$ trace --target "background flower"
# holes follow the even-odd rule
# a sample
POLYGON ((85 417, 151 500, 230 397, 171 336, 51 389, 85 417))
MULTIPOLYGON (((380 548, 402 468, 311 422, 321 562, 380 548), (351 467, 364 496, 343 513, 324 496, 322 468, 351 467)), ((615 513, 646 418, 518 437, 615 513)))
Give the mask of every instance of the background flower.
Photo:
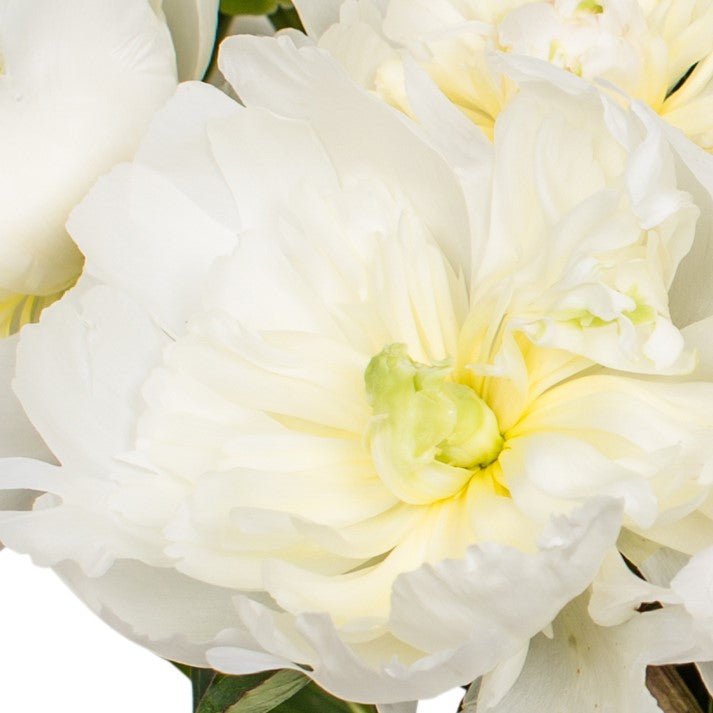
MULTIPOLYGON (((87 257, 87 278, 22 335, 16 387, 24 407, 62 466, 13 459, 3 462, 4 487, 46 490, 32 512, 0 514, 0 535, 8 545, 56 568, 82 598, 121 630, 169 658, 239 673, 303 664, 320 684, 344 698, 392 703, 426 697, 486 673, 491 705, 500 705, 519 672, 536 671, 544 651, 538 632, 553 633, 558 657, 573 638, 597 645, 570 688, 572 703, 587 697, 595 679, 603 702, 613 707, 647 699, 641 688, 646 663, 703 658, 709 643, 694 624, 693 606, 671 596, 659 614, 636 612, 658 585, 621 574, 620 547, 636 565, 644 560, 627 539, 694 555, 712 542, 708 503, 712 392, 705 301, 677 283, 679 275, 706 268, 686 257, 707 246, 709 224, 695 220, 711 199, 702 184, 713 159, 690 160, 650 112, 625 110, 576 78, 518 59, 509 69, 521 90, 500 116, 492 144, 444 98, 416 66, 408 80, 415 123, 359 89, 324 52, 283 39, 234 38, 224 46, 221 69, 248 107, 242 108, 211 87, 188 83, 157 116, 132 165, 121 165, 99 183, 70 219, 70 230, 87 257), (637 656, 632 670, 606 668, 607 642, 623 640, 637 656)), ((547 691, 536 700, 547 711, 547 691)))
POLYGON ((47 454, 10 390, 17 339, 10 337, 26 322, 36 321, 42 309, 59 297, 78 278, 84 259, 66 232, 65 223, 72 207, 78 203, 97 178, 119 161, 130 158, 155 111, 165 103, 176 87, 176 53, 163 17, 165 13, 172 31, 183 77, 200 77, 210 55, 217 16, 217 0, 171 1, 153 4, 159 18, 146 0, 109 0, 105 2, 40 0, 30 3, 19 0, 0 1, 0 107, 2 130, 0 154, 3 170, 0 185, 0 449, 3 455, 47 454))
POLYGON ((295 0, 309 34, 343 62, 355 79, 404 111, 409 111, 403 76, 403 53, 413 56, 428 71, 444 93, 487 133, 491 135, 494 121, 516 87, 499 69, 490 56, 494 51, 506 51, 548 61, 589 80, 612 82, 631 97, 639 98, 709 151, 713 148, 713 82, 713 4, 707 0, 699 3, 632 0, 549 0, 541 2, 530 0, 465 0, 389 0, 380 3, 373 0, 295 0))

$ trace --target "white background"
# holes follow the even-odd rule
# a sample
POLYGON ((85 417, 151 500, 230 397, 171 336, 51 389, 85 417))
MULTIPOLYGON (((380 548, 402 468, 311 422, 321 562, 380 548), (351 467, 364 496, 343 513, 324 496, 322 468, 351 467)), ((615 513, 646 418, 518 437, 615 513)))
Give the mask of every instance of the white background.
MULTIPOLYGON (((189 681, 173 666, 125 639, 102 622, 79 601, 50 570, 34 567, 28 558, 3 549, 0 553, 0 712, 16 713, 191 713, 191 693, 189 681)), ((462 695, 462 691, 452 691, 438 698, 419 704, 419 713, 454 713, 462 695)))

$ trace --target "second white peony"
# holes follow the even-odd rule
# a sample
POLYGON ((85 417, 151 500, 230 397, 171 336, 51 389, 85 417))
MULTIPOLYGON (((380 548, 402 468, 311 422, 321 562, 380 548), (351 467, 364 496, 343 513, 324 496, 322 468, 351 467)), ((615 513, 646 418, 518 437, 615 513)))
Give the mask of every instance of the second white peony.
POLYGON ((531 57, 553 64, 595 83, 613 85, 630 97, 641 100, 709 151, 713 150, 713 2, 680 0, 295 0, 311 38, 338 58, 358 81, 401 110, 410 111, 403 71, 405 55, 423 65, 447 97, 490 136, 496 119, 516 90, 516 84, 499 66, 494 55, 503 52, 531 57))

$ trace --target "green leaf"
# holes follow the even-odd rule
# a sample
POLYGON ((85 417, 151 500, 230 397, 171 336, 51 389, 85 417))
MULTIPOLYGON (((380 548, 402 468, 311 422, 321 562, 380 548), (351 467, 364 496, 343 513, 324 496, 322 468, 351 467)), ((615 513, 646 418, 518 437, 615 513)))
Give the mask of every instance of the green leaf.
POLYGON ((216 676, 216 672, 210 669, 194 668, 190 667, 190 677, 192 685, 194 709, 197 709, 198 704, 212 685, 216 676))
POLYGON ((340 700, 323 690, 314 683, 310 683, 288 700, 272 710, 272 713, 376 713, 376 707, 372 705, 362 704, 340 700))
POLYGON ((288 670, 272 671, 240 676, 230 676, 208 669, 200 669, 173 663, 192 680, 194 695, 194 713, 377 713, 376 706, 340 700, 320 688, 300 671, 288 670))
POLYGON ((309 679, 303 674, 297 671, 285 670, 276 673, 268 680, 247 692, 243 697, 228 709, 225 713, 268 713, 284 702, 291 698, 309 683, 309 679))
POLYGON ((267 713, 288 699, 309 683, 309 679, 300 672, 289 670, 282 670, 242 676, 228 676, 211 671, 213 678, 210 684, 199 698, 194 700, 194 713, 267 713))
POLYGON ((220 11, 225 14, 232 15, 263 15, 272 14, 282 6, 290 4, 279 0, 221 0, 220 5, 220 11))
POLYGON ((288 28, 293 28, 303 32, 305 31, 304 27, 296 10, 287 3, 277 9, 271 14, 269 18, 276 31, 288 28))
POLYGON ((191 679, 191 674, 192 668, 187 665, 172 661, 168 662, 184 674, 187 678, 191 679))

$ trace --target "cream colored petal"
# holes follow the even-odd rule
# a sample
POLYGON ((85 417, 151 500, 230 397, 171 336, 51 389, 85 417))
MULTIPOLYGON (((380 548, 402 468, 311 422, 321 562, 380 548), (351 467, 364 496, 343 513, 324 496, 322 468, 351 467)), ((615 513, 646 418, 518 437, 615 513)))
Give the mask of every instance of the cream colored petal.
POLYGON ((237 233, 240 227, 235 200, 211 152, 208 134, 208 127, 212 120, 230 117, 241 111, 240 105, 210 85, 197 82, 184 82, 179 86, 171 100, 156 114, 135 155, 135 161, 161 174, 172 183, 218 223, 237 233))
POLYGON ((638 609, 643 603, 659 602, 661 604, 680 604, 682 599, 668 588, 653 584, 633 574, 618 551, 614 550, 608 553, 600 570, 592 585, 588 611, 594 622, 601 626, 616 626, 635 617, 638 609))
POLYGON ((342 0, 296 0, 294 4, 299 14, 303 24, 308 34, 317 39, 334 23, 338 21, 340 7, 343 3, 342 0))
POLYGON ((98 467, 100 474, 116 454, 132 449, 136 409, 141 408, 139 389, 158 359, 167 338, 144 311, 123 294, 103 285, 89 290, 75 300, 63 300, 46 310, 40 325, 29 325, 23 330, 19 349, 15 389, 30 419, 61 464, 82 467, 98 467))
POLYGON ((16 365, 16 352, 19 340, 19 334, 12 337, 0 339, 0 425, 0 457, 8 457, 21 456, 32 457, 51 462, 54 458, 40 436, 30 422, 11 387, 15 375, 16 365))
POLYGON ((217 27, 219 0, 161 0, 161 6, 171 32, 176 54, 179 81, 183 81, 202 78, 208 65, 213 49, 217 27))
POLYGON ((243 228, 259 228, 273 225, 295 199, 299 187, 308 182, 316 191, 336 190, 337 176, 319 139, 308 123, 282 118, 260 109, 239 112, 231 118, 212 121, 207 130, 214 156, 237 203, 243 228), (286 154, 291 156, 290 162, 285 161, 286 154))
POLYGON ((709 276, 713 267, 713 251, 710 246, 713 233, 713 155, 705 152, 688 140, 677 130, 671 128, 667 129, 667 139, 675 150, 680 178, 680 187, 691 194, 696 205, 700 207, 701 214, 697 222, 695 240, 690 251, 680 264, 674 281, 670 289, 670 308, 673 321, 680 328, 710 316, 713 312, 713 298, 709 276))
POLYGON ((105 574, 117 560, 134 558, 162 568, 171 562, 164 554, 162 538, 155 533, 120 525, 111 509, 111 498, 115 486, 109 481, 110 465, 102 472, 92 472, 86 467, 76 470, 65 466, 59 467, 27 459, 5 459, 0 461, 0 479, 6 487, 38 490, 47 492, 35 501, 33 510, 28 512, 0 512, 0 540, 17 552, 31 555, 35 563, 42 566, 55 566, 66 561, 73 561, 87 577, 99 577, 105 574))
POLYGON ((87 577, 72 563, 61 564, 57 569, 60 576, 91 610, 124 635, 167 659, 200 667, 209 667, 204 652, 214 642, 218 643, 220 634, 230 629, 230 638, 235 645, 243 644, 245 658, 252 656, 264 658, 266 668, 283 668, 287 662, 266 656, 245 631, 237 632, 238 623, 231 591, 196 582, 170 569, 151 567, 136 561, 122 559, 100 577, 87 577))
MULTIPOLYGON (((452 647, 455 642, 466 643, 470 636, 493 637, 492 644, 497 640, 496 630, 515 632, 518 628, 513 617, 524 622, 522 606, 532 607, 527 626, 537 632, 549 623, 545 610, 558 609, 585 587, 598 568, 618 527, 621 506, 614 501, 592 501, 568 518, 555 518, 539 542, 540 550, 531 556, 490 542, 471 548, 463 559, 443 561, 402 576, 396 583, 393 602, 393 630, 404 640, 422 649, 433 652, 452 647), (506 584, 508 574, 517 567, 523 581, 529 581, 527 589, 528 602, 520 601, 523 589, 506 584), (465 587, 457 591, 450 586, 451 581, 462 581, 465 587), (498 573, 491 578, 485 572, 498 573), (436 601, 440 603, 437 610, 433 607, 436 601)), ((496 646, 501 651, 513 643, 510 636, 496 646)), ((524 637, 517 648, 509 651, 510 656, 520 649, 528 637, 524 637)))
POLYGON ((340 175, 351 172, 361 173, 366 165, 390 189, 403 194, 416 206, 422 219, 453 264, 463 266, 467 275, 470 259, 469 230, 462 191, 450 167, 435 151, 418 139, 405 119, 374 97, 368 95, 354 84, 338 63, 323 52, 313 47, 297 48, 288 37, 262 38, 243 36, 228 39, 221 48, 220 65, 222 70, 247 106, 260 106, 286 117, 307 120, 316 132, 340 175), (357 114, 360 118, 358 128, 350 133, 350 141, 344 141, 344 128, 357 114), (428 183, 422 180, 424 174, 432 177, 428 183), (432 191, 432 185, 438 185, 439 191, 432 191))
POLYGON ((495 705, 477 705, 478 713, 544 713, 581 710, 632 711, 643 713, 659 713, 660 709, 645 686, 646 664, 656 658, 657 652, 666 647, 665 635, 673 636, 678 622, 663 615, 660 624, 656 618, 641 614, 636 619, 618 627, 599 627, 588 618, 585 594, 566 607, 555 621, 553 638, 540 634, 533 639, 523 670, 512 689, 495 705))
POLYGON ((0 161, 5 168, 0 179, 0 288, 28 294, 51 294, 70 285, 81 271, 81 257, 63 227, 69 212, 99 176, 117 162, 131 157, 154 112, 169 98, 176 86, 175 60, 168 30, 152 11, 145 0, 109 0, 100 5, 84 0, 68 4, 42 0, 31 4, 14 0, 3 3, 0 33, 4 72, 0 89, 0 131, 5 139, 0 146, 0 161))
MULTIPOLYGON (((360 85, 369 90, 373 88, 378 79, 378 75, 384 64, 390 61, 398 61, 398 53, 384 38, 378 28, 379 17, 377 12, 377 26, 372 25, 366 17, 357 17, 332 25, 319 37, 318 46, 327 51, 343 65, 351 77, 360 85)), ((362 2, 358 7, 365 10, 365 14, 372 5, 362 2)), ((354 10, 355 5, 345 7, 345 11, 354 10)))
POLYGON ((207 275, 216 258, 231 253, 237 242, 235 234, 212 219, 159 174, 138 164, 120 166, 99 181, 86 198, 72 213, 68 226, 69 231, 84 251, 87 260, 86 271, 97 279, 122 290, 142 304, 160 326, 173 336, 180 335, 184 330, 189 316, 195 311, 199 300, 202 278, 207 275), (159 262, 163 266, 161 270, 154 269, 159 262))

